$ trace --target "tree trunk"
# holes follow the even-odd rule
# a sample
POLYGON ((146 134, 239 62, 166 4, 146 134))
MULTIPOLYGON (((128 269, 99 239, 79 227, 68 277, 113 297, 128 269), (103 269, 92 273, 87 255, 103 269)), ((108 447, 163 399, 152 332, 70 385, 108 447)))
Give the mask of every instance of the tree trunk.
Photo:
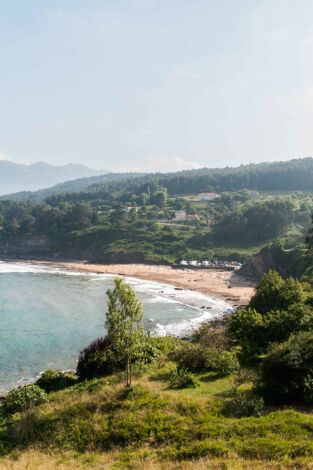
POLYGON ((126 387, 130 387, 131 383, 131 378, 130 361, 128 356, 127 360, 126 377, 126 387))

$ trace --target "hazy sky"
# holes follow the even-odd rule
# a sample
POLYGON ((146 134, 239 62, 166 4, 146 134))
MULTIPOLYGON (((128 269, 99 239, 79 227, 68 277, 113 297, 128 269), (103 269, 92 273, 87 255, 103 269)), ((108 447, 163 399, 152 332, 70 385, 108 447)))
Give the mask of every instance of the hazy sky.
POLYGON ((74 162, 108 170, 178 170, 183 168, 212 167, 262 161, 280 160, 313 155, 313 0, 14 0, 0 0, 0 157, 24 163, 42 160, 58 164, 74 162))

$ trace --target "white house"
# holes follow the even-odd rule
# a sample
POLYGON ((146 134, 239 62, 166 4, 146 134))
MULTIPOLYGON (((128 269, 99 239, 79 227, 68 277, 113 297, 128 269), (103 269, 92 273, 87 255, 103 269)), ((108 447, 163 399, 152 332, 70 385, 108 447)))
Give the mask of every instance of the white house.
POLYGON ((213 192, 210 192, 206 193, 200 193, 199 196, 200 200, 203 201, 210 201, 220 197, 221 196, 217 193, 213 192))

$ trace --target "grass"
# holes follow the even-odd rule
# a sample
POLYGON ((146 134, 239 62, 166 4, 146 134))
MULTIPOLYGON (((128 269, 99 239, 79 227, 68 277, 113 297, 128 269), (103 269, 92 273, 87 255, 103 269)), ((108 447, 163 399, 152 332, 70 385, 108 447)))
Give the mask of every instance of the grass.
MULTIPOLYGON (((313 468, 313 418, 310 412, 301 412, 290 409, 268 411, 259 418, 231 418, 223 415, 223 406, 234 397, 232 377, 221 378, 211 373, 196 374, 201 386, 194 389, 173 390, 169 388, 168 376, 174 365, 170 362, 160 361, 145 370, 144 374, 136 382, 132 390, 126 392, 118 376, 84 383, 50 395, 50 402, 26 413, 14 415, 13 424, 0 429, 0 470, 41 469, 69 469, 142 468, 146 469, 233 468, 313 468)), ((252 384, 247 384, 242 389, 248 391, 252 384)))

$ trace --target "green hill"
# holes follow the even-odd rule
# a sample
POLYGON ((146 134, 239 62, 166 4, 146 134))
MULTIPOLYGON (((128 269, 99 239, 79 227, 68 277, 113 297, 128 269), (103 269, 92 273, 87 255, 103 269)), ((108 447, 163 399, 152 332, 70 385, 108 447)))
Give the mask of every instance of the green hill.
MULTIPOLYGON (((0 432, 0 469, 18 470, 27 468, 36 469, 96 469, 111 468, 129 469, 251 468, 308 468, 313 458, 313 423, 311 414, 306 411, 268 408, 261 417, 235 418, 224 414, 225 405, 233 400, 235 395, 232 376, 221 378, 215 373, 202 373, 196 374, 200 384, 199 388, 175 390, 169 388, 168 375, 173 368, 173 364, 164 357, 146 369, 141 377, 137 375, 136 383, 130 391, 126 392, 118 374, 75 385, 63 391, 50 393, 48 403, 22 415, 17 414, 9 425, 3 423, 0 432)), ((242 385, 242 391, 248 394, 251 384, 242 385)))

